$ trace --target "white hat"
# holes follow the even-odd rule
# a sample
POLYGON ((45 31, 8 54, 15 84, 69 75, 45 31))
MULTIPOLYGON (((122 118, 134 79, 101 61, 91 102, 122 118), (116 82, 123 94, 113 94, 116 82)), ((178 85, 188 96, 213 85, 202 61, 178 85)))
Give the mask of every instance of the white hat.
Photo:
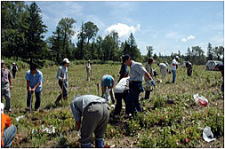
POLYGON ((17 63, 13 62, 14 65, 17 63))
POLYGON ((1 103, 0 104, 1 113, 5 112, 4 111, 4 105, 5 104, 1 103))
POLYGON ((65 58, 64 57, 63 62, 65 62, 69 64, 71 62, 67 59, 69 58, 65 58))
POLYGON ((179 56, 174 57, 177 59, 179 59, 179 56))

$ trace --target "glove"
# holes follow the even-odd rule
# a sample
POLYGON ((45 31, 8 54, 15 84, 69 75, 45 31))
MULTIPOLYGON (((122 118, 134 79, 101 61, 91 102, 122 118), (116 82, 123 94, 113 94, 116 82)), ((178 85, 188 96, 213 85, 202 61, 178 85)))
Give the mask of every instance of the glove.
POLYGON ((156 86, 156 84, 154 80, 151 80, 151 84, 152 86, 156 86))

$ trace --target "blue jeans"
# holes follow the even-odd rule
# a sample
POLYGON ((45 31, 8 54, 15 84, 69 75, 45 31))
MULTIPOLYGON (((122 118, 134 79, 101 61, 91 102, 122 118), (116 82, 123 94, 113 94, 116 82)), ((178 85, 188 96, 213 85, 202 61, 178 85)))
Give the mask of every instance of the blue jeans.
POLYGON ((175 83, 176 79, 176 70, 172 70, 172 83, 175 83))
POLYGON ((142 86, 142 82, 133 82, 135 81, 129 83, 129 92, 127 97, 126 100, 127 105, 126 114, 134 114, 136 112, 142 112, 143 110, 139 102, 139 97, 140 93, 144 91, 143 87, 142 86))
POLYGON ((11 126, 5 129, 4 132, 4 146, 2 147, 7 148, 11 147, 13 138, 15 137, 17 129, 16 128, 14 125, 11 125, 11 126))

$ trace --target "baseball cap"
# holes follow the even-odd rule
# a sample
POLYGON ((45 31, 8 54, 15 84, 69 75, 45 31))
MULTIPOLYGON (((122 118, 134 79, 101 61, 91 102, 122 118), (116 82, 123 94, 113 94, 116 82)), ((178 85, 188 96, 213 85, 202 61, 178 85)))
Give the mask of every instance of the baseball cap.
POLYGON ((69 58, 64 58, 63 61, 64 62, 69 64, 71 62, 67 59, 69 58))

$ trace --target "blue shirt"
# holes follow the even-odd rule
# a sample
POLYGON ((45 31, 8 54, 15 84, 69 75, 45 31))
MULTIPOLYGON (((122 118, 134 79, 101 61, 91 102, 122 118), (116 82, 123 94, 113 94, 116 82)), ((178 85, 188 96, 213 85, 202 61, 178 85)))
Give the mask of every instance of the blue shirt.
POLYGON ((112 87, 113 86, 114 78, 110 75, 104 75, 101 80, 101 86, 104 87, 112 87))
POLYGON ((37 83, 41 83, 40 84, 36 89, 35 92, 40 92, 42 89, 43 75, 41 71, 37 70, 37 72, 33 75, 30 70, 26 72, 26 74, 25 79, 29 81, 30 81, 30 87, 33 88, 37 83))
POLYGON ((101 102, 105 103, 106 102, 106 98, 105 100, 104 98, 93 95, 81 95, 83 96, 74 97, 74 98, 71 104, 70 104, 73 115, 75 120, 79 122, 81 122, 81 118, 85 109, 89 104, 90 106, 90 103, 97 102, 101 102))

